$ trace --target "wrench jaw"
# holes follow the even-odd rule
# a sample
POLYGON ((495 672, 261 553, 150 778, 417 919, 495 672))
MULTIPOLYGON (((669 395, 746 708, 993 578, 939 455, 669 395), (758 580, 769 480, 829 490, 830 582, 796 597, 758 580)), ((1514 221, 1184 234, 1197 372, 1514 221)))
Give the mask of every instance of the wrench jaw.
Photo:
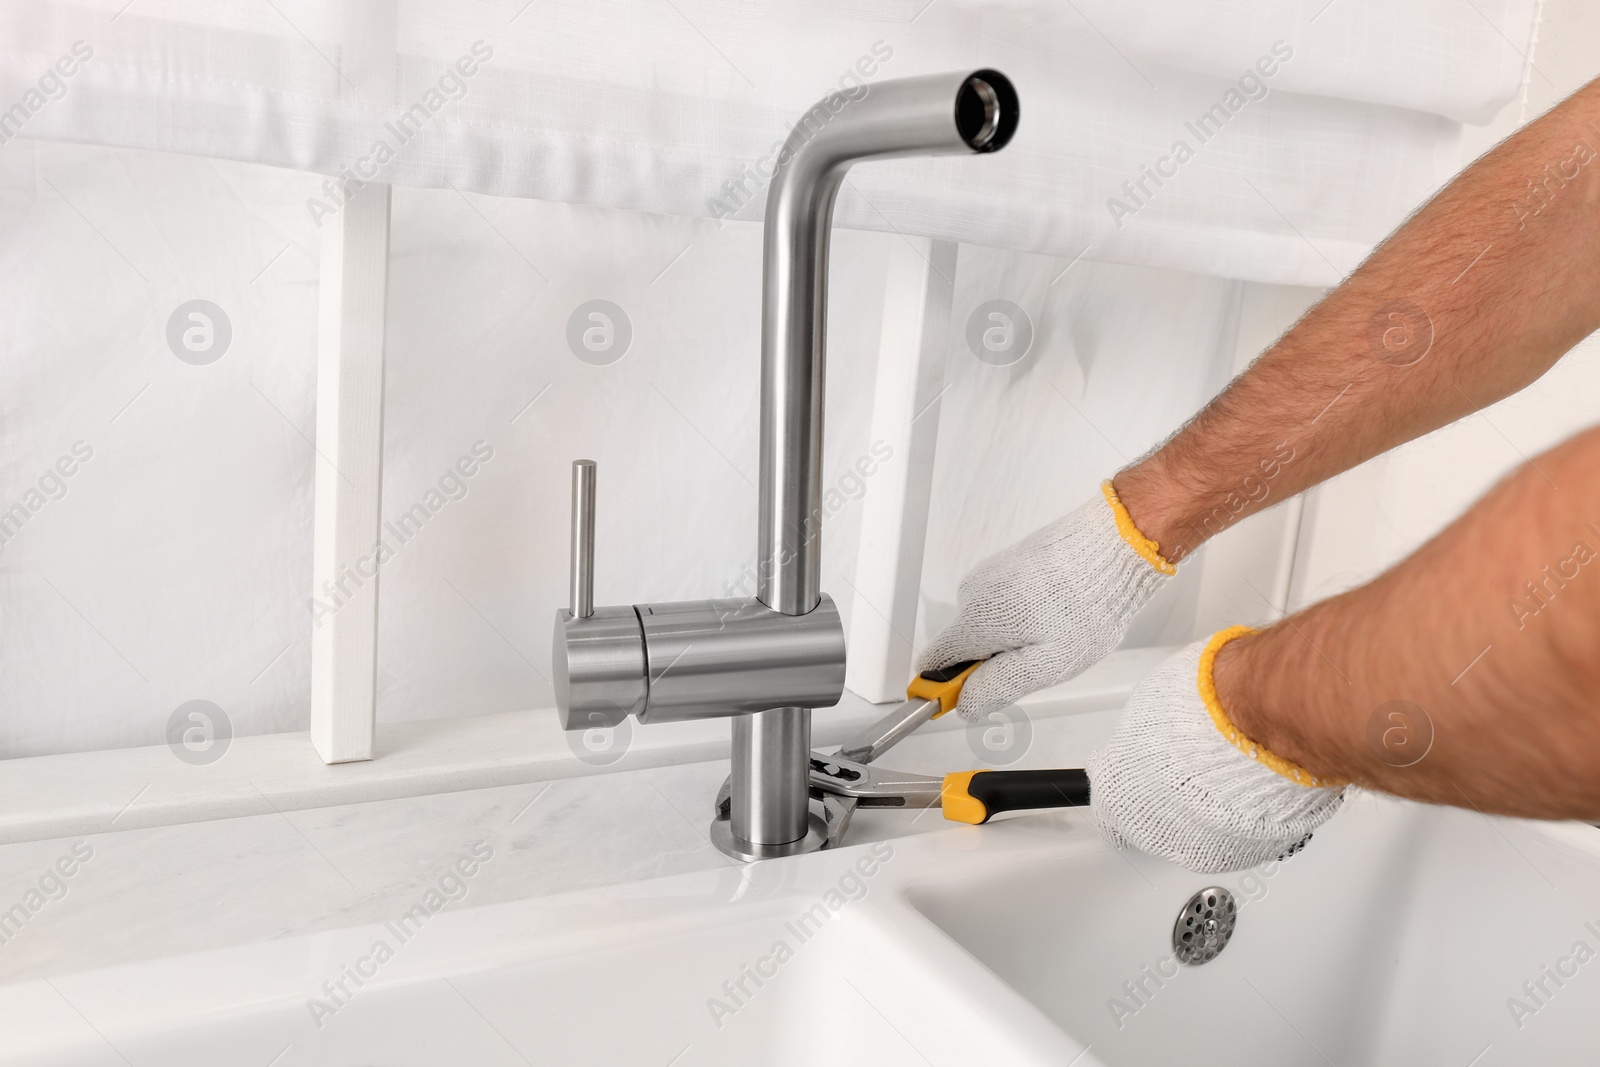
POLYGON ((845 797, 824 793, 821 798, 826 829, 826 840, 823 848, 840 848, 858 804, 857 798, 845 797))
POLYGON ((940 802, 943 779, 939 777, 898 771, 851 761, 837 755, 829 756, 812 753, 810 772, 810 786, 814 793, 818 792, 856 798, 862 807, 922 807, 937 806, 940 802))
MULTIPOLYGON (((810 800, 821 803, 825 838, 821 848, 839 847, 858 807, 942 807, 942 778, 867 766, 918 728, 955 707, 966 679, 977 667, 980 661, 965 661, 919 674, 907 688, 908 698, 852 738, 833 756, 810 752, 808 789, 810 800)), ((713 832, 730 818, 731 779, 725 779, 715 801, 713 832)))
MULTIPOLYGON (((963 682, 976 663, 960 663, 942 672, 928 672, 913 683, 912 690, 923 685, 924 691, 896 707, 852 738, 834 755, 810 753, 809 798, 821 804, 826 835, 822 848, 840 847, 857 807, 927 807, 940 805, 942 778, 898 772, 867 765, 945 709, 944 699, 953 705, 963 682)), ((724 823, 731 819, 731 777, 721 784, 714 803, 714 823, 724 823)))
MULTIPOLYGON (((855 812, 859 807, 878 808, 932 807, 941 805, 942 778, 871 766, 841 757, 813 752, 810 757, 809 790, 812 800, 820 802, 826 831, 825 848, 840 847, 855 812)), ((730 819, 731 782, 726 778, 717 795, 714 812, 718 821, 730 819)))
MULTIPOLYGON (((823 848, 835 848, 840 846, 859 802, 858 798, 841 796, 812 788, 810 792, 813 800, 821 801, 826 837, 823 848)), ((731 816, 731 782, 725 779, 715 800, 714 819, 720 822, 729 820, 731 816)))
MULTIPOLYGON (((810 791, 811 799, 821 803, 826 834, 822 849, 840 847, 858 803, 858 798, 842 796, 825 792, 813 787, 810 791)), ((731 817, 731 780, 725 779, 717 795, 714 807, 714 822, 727 822, 731 817)))

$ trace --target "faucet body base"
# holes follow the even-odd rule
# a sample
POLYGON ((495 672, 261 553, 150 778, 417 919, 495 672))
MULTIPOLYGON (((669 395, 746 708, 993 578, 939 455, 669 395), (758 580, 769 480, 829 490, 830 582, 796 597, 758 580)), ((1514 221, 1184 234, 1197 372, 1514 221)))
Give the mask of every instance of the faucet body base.
POLYGON ((722 853, 742 862, 785 857, 819 850, 827 843, 828 833, 824 820, 816 814, 808 813, 806 834, 800 839, 779 844, 760 844, 748 841, 735 835, 729 818, 717 818, 712 821, 709 834, 711 841, 722 853))
POLYGON ((732 718, 730 779, 731 833, 737 839, 763 846, 785 844, 802 839, 808 830, 811 715, 810 707, 786 706, 732 718))

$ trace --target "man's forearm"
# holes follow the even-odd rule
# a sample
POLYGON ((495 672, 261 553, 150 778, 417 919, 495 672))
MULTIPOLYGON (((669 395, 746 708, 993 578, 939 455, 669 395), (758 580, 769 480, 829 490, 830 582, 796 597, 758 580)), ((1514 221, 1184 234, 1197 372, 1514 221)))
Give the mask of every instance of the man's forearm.
POLYGON ((1226 525, 1529 385, 1600 322, 1600 85, 1598 80, 1521 130, 1466 170, 1383 243, 1358 269, 1159 450, 1117 475, 1114 485, 1140 530, 1159 544, 1163 555, 1176 562, 1226 525))
POLYGON ((1236 725, 1260 745, 1310 770, 1416 799, 1530 817, 1600 819, 1600 428, 1564 443, 1507 478, 1460 519, 1392 570, 1370 583, 1222 647, 1215 665, 1216 694, 1236 725))

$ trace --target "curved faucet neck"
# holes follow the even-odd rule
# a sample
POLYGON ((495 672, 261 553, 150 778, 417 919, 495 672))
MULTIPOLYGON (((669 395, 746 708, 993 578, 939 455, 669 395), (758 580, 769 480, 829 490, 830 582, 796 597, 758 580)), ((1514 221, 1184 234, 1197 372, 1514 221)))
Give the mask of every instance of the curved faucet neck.
POLYGON ((1015 95, 1004 76, 990 70, 925 76, 858 87, 852 96, 831 93, 803 116, 786 139, 767 198, 764 228, 758 573, 758 597, 765 605, 790 615, 806 614, 819 603, 827 286, 832 209, 849 167, 858 161, 916 155, 969 154, 996 150, 1008 142, 1017 122, 1015 95))

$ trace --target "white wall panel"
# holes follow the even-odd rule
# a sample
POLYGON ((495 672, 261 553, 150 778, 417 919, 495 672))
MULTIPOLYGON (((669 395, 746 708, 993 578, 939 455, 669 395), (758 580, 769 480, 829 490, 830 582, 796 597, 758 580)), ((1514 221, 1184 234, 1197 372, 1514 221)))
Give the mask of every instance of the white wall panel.
POLYGON ((93 451, 58 498, 42 504, 0 549, 0 755, 159 743, 177 706, 193 699, 211 700, 244 732, 306 729, 308 696, 314 369, 317 321, 317 240, 302 204, 318 180, 286 171, 169 155, 14 141, 0 150, 0 484, 0 508, 20 504, 78 440, 93 451), (207 365, 181 361, 168 345, 167 322, 179 306, 200 297, 217 303, 230 324, 229 346, 207 365))
MULTIPOLYGON (((0 754, 15 755, 162 742, 174 709, 193 698, 214 701, 239 735, 309 726, 318 233, 304 207, 319 183, 301 174, 159 154, 16 142, 0 153, 9 288, 0 292, 6 359, 0 370, 0 498, 9 506, 81 437, 95 455, 0 551, 0 754), (184 363, 167 347, 166 321, 178 304, 202 296, 231 318, 232 346, 210 365, 184 363)), ((569 462, 580 454, 600 461, 596 595, 603 603, 688 598, 747 590, 754 555, 760 227, 398 188, 392 206, 380 529, 393 552, 380 577, 376 697, 379 756, 383 723, 548 706, 550 616, 565 599, 569 462), (633 336, 616 362, 580 359, 566 338, 571 315, 594 299, 623 308, 633 336)), ((1093 264, 964 248, 954 290, 920 627, 947 616, 956 579, 976 559, 1075 505, 1107 474, 1163 437, 1224 381, 1233 353, 1238 284, 1179 273, 1093 264), (966 321, 979 302, 1005 297, 1027 308, 1037 329, 1032 353, 1011 368, 980 363, 966 346, 966 321)), ((851 620, 862 504, 878 484, 851 471, 871 449, 871 414, 887 269, 906 241, 896 234, 837 233, 829 337, 824 584, 851 620)), ((1192 629, 1198 585, 1187 577, 1142 621, 1136 644, 1178 641, 1192 629)))

